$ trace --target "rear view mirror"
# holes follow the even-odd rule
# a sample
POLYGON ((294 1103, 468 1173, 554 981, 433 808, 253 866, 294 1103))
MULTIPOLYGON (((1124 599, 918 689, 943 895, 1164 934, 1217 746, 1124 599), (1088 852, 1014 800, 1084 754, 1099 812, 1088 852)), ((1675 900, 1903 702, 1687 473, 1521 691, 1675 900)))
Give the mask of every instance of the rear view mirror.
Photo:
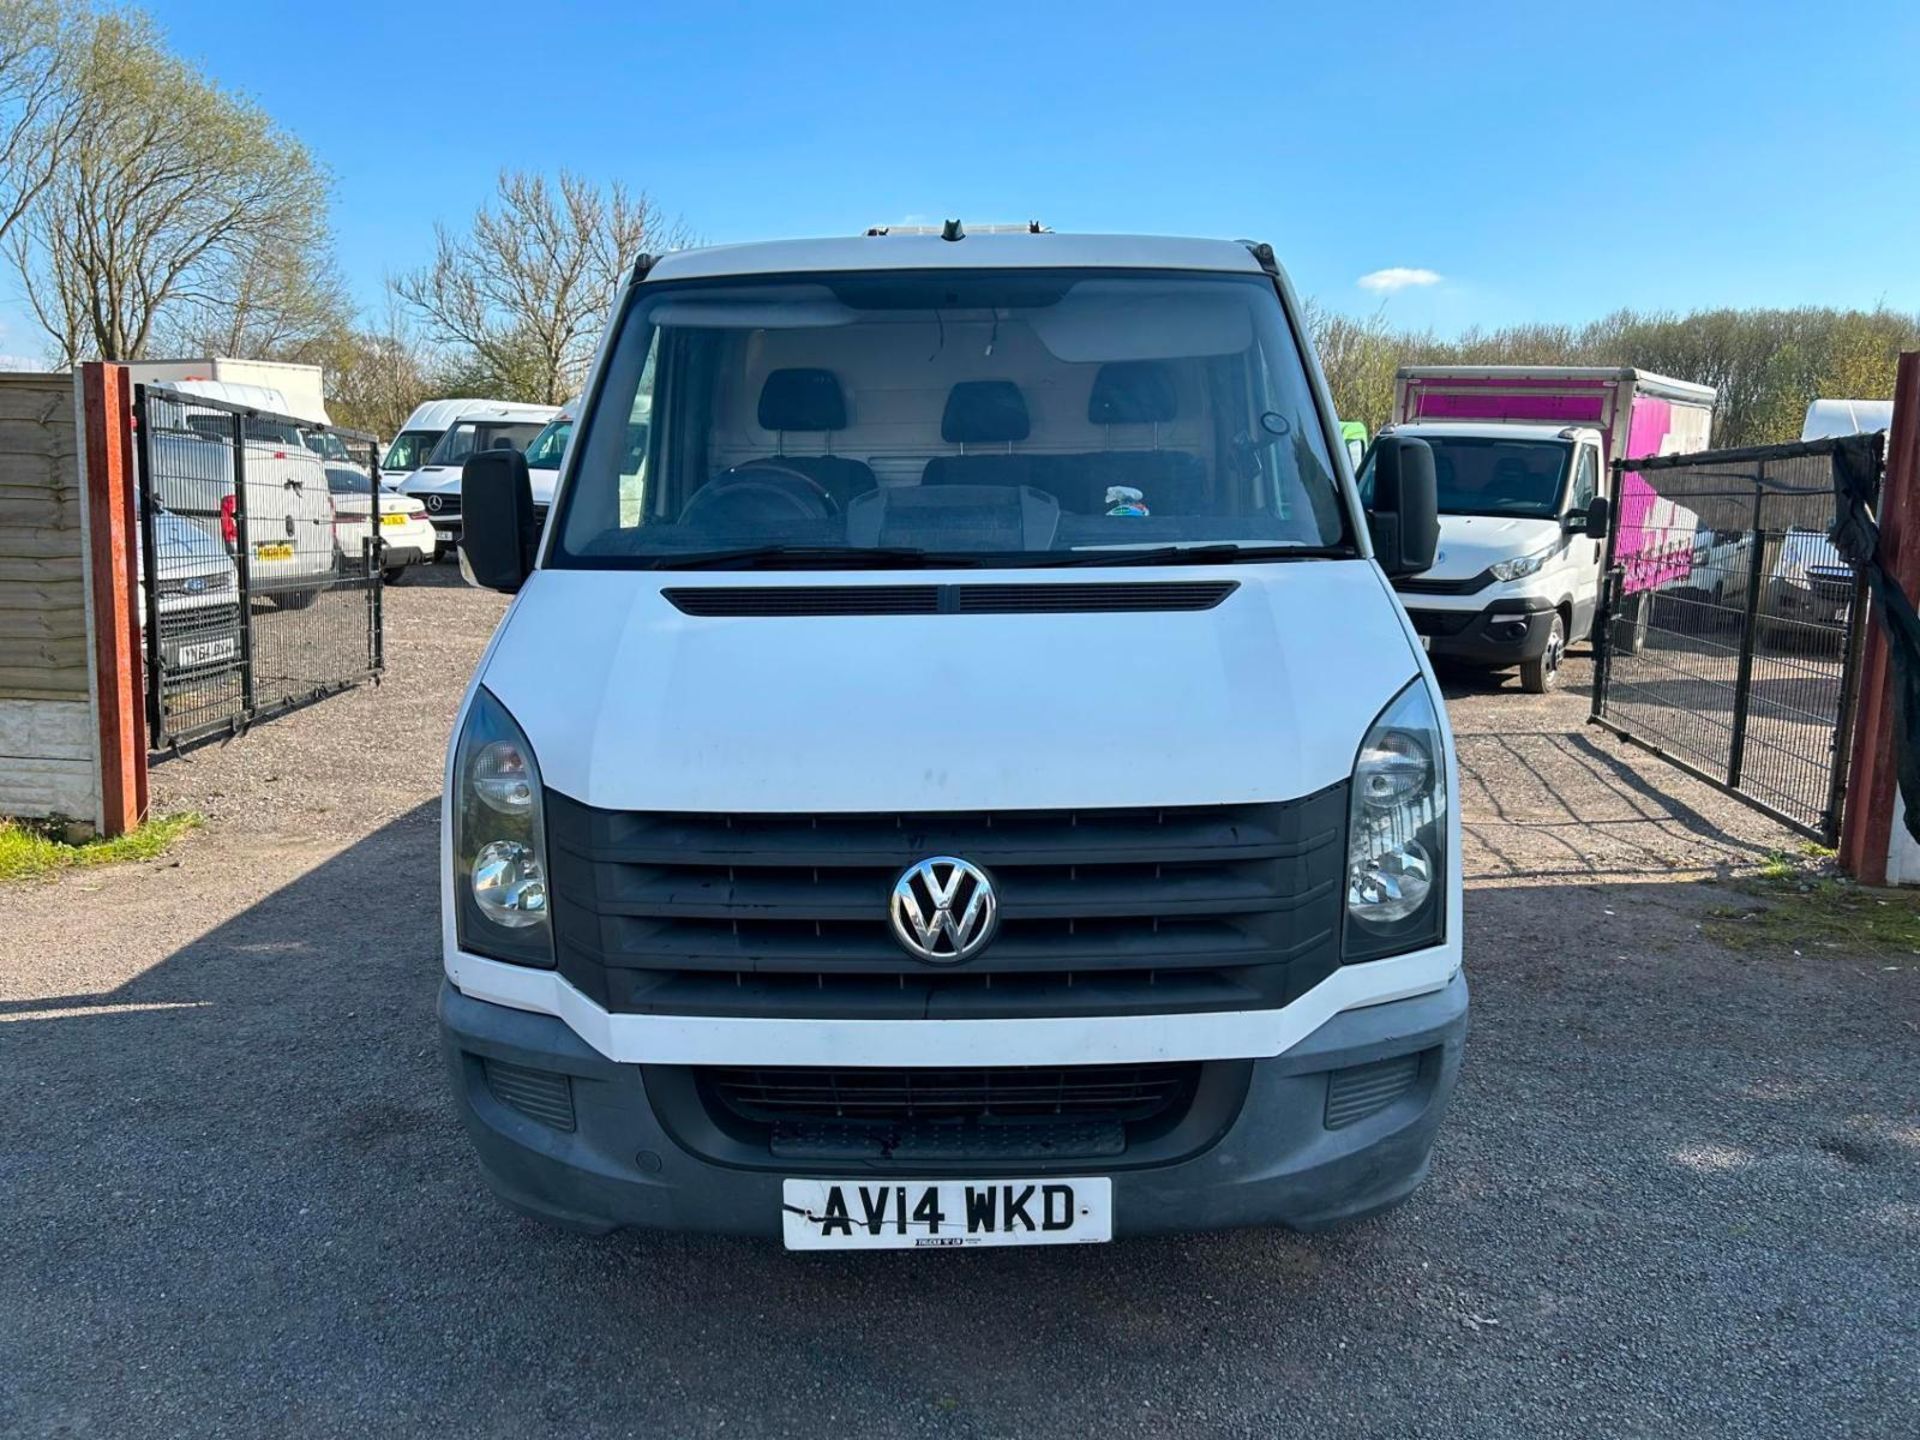
POLYGON ((532 498, 529 468, 524 453, 510 449, 492 449, 473 453, 462 465, 462 520, 461 564, 471 584, 515 594, 531 573, 539 537, 532 498))
POLYGON ((1375 556, 1389 577, 1398 578, 1420 574, 1433 565, 1439 538, 1436 471, 1431 448, 1424 440, 1383 434, 1374 442, 1372 458, 1372 504, 1367 515, 1375 556))

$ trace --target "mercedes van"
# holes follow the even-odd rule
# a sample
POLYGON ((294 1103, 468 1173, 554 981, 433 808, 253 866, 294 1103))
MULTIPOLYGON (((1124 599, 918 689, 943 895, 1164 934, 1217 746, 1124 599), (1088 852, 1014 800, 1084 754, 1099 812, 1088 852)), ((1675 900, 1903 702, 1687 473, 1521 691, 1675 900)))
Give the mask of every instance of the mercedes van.
POLYGON ((464 461, 464 566, 472 580, 515 595, 460 707, 445 774, 441 1022, 450 1081, 488 1181, 512 1206, 573 1228, 657 1227, 766 1235, 800 1250, 1094 1243, 1124 1235, 1254 1224, 1316 1228, 1386 1209, 1418 1187, 1460 1064, 1465 1027, 1457 772, 1442 698, 1389 579, 1428 567, 1438 531, 1431 452, 1418 440, 1377 441, 1372 513, 1364 512, 1296 301, 1267 246, 1202 240, 984 233, 945 232, 698 249, 635 265, 582 399, 547 525, 537 526, 525 454, 488 448, 464 461))

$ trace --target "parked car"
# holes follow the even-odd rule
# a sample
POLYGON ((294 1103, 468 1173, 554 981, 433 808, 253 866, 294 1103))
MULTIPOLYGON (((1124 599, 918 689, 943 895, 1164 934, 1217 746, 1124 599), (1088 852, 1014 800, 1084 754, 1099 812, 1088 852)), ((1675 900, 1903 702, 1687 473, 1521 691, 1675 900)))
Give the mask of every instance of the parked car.
MULTIPOLYGON (((379 496, 381 555, 385 584, 401 584, 411 566, 433 561, 437 537, 425 511, 416 499, 383 487, 379 496)), ((356 468, 329 464, 326 473, 335 513, 334 532, 344 574, 364 574, 365 543, 371 538, 370 517, 372 486, 367 476, 356 468)))
MULTIPOLYGON (((223 546, 194 525, 155 504, 152 525, 158 561, 154 568, 162 689, 182 680, 208 675, 232 666, 240 655, 237 571, 223 546)), ((136 569, 139 592, 139 623, 144 638, 148 624, 148 567, 142 524, 136 569)))
POLYGON ((1699 517, 1665 499, 1631 471, 1613 492, 1612 461, 1706 448, 1715 390, 1625 368, 1548 366, 1402 367, 1397 376, 1394 433, 1423 440, 1434 449, 1443 529, 1439 557, 1431 571, 1395 581, 1416 627, 1435 656, 1490 669, 1519 666, 1523 689, 1537 694, 1554 687, 1567 644, 1588 637, 1598 610, 1608 528, 1619 526, 1614 560, 1624 568, 1622 644, 1636 650, 1646 632, 1652 594, 1686 582, 1699 517))
POLYGON ((504 445, 523 452, 560 412, 560 407, 500 402, 476 402, 456 413, 423 465, 398 486, 403 493, 417 498, 424 506, 437 533, 439 554, 450 553, 461 535, 461 466, 471 453, 504 445))
MULTIPOLYGON (((252 594, 272 598, 282 609, 304 608, 332 582, 337 570, 333 506, 321 459, 305 446, 297 422, 258 414, 244 419, 247 534, 252 594)), ((147 444, 153 494, 175 514, 195 524, 234 553, 239 542, 239 515, 234 481, 232 412, 188 401, 149 407, 156 424, 147 444)), ((180 382, 189 397, 213 382, 180 382)))
POLYGON ((1290 289, 1267 246, 1222 241, 950 232, 675 251, 625 288, 564 459, 550 523, 533 544, 531 470, 519 449, 475 448, 463 464, 463 569, 515 597, 456 717, 444 813, 441 1025, 448 1077, 489 1180, 512 1205, 578 1230, 644 1226, 762 1234, 803 1250, 1094 1243, 1129 1234, 1256 1224, 1319 1228, 1396 1205, 1418 1186, 1458 1069, 1466 1024, 1455 760, 1440 691, 1387 578, 1428 567, 1439 527, 1427 444, 1391 436, 1375 441, 1376 511, 1362 513, 1290 289))

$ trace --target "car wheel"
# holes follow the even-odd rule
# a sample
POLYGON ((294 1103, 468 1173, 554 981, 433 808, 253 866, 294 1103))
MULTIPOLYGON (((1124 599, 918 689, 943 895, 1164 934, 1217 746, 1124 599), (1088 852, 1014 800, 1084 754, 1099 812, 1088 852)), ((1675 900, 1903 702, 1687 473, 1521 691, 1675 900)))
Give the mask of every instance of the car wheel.
POLYGON ((305 590, 293 590, 277 593, 274 597, 276 605, 282 610, 299 611, 310 607, 315 601, 320 591, 307 589, 305 590))
POLYGON ((395 586, 403 583, 407 575, 409 566, 396 566, 385 570, 384 575, 384 583, 388 586, 395 586))
POLYGON ((1546 644, 1541 655, 1536 659, 1524 661, 1521 666, 1522 687, 1527 693, 1543 694, 1555 688, 1566 647, 1566 629, 1561 615, 1555 611, 1551 620, 1546 644))

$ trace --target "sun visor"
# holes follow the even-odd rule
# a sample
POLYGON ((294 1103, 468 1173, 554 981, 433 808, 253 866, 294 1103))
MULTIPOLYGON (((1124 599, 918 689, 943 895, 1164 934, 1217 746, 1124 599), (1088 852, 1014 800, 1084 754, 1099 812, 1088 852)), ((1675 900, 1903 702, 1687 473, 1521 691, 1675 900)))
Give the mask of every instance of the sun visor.
POLYGON ((1076 285, 1059 303, 1023 317, 1051 354, 1066 362, 1166 359, 1241 353, 1251 345, 1254 333, 1246 297, 1240 293, 1206 294, 1215 287, 1186 284, 1164 290, 1136 281, 1093 281, 1076 285))

